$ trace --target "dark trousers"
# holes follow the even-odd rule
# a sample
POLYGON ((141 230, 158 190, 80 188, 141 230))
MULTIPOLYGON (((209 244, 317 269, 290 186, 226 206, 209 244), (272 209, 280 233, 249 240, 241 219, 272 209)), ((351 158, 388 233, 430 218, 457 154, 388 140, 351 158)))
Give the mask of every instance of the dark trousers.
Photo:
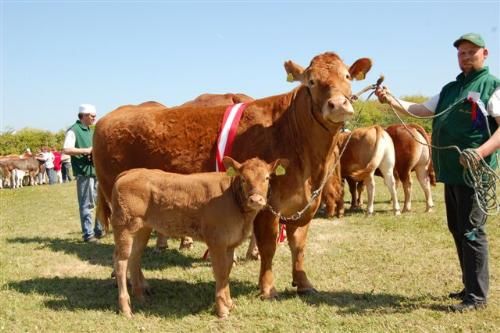
POLYGON ((71 163, 69 162, 62 162, 62 166, 61 170, 62 174, 62 178, 63 182, 70 181, 72 180, 71 175, 71 163))
POLYGON ((462 272, 462 278, 465 289, 467 300, 475 302, 486 302, 489 285, 488 254, 488 243, 485 229, 486 215, 480 210, 474 197, 474 190, 468 186, 462 185, 455 185, 445 184, 445 198, 448 227, 454 239, 459 259, 462 272), (475 233, 475 239, 472 240, 465 236, 465 233, 470 232, 476 225, 481 225, 475 233))

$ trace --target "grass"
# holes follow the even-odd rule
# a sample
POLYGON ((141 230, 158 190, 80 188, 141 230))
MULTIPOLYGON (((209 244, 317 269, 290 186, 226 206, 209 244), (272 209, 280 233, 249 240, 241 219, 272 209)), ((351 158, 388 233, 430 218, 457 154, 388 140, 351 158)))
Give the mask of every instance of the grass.
MULTIPOLYGON (((113 237, 107 237, 99 244, 82 244, 76 201, 75 182, 60 185, 29 187, 18 190, 0 190, 0 332, 180 332, 184 331, 271 332, 500 332, 500 236, 498 216, 489 219, 488 228, 490 247, 490 296, 488 309, 461 314, 449 313, 446 308, 454 302, 446 297, 448 292, 460 290, 460 274, 453 242, 445 224, 442 187, 434 188, 435 213, 423 214, 425 206, 420 189, 415 185, 413 211, 398 218, 391 215, 387 192, 379 182, 374 216, 368 219, 361 213, 355 213, 342 219, 329 220, 319 216, 312 222, 308 238, 306 265, 308 276, 319 292, 308 297, 298 297, 291 285, 290 251, 286 245, 280 245, 275 255, 273 269, 280 297, 274 301, 261 301, 258 297, 257 281, 259 269, 259 262, 242 262, 234 268, 231 277, 231 291, 237 307, 227 320, 218 320, 213 313, 214 283, 210 266, 200 259, 206 247, 198 242, 191 252, 178 252, 178 240, 170 241, 171 249, 159 255, 153 253, 151 243, 143 258, 144 274, 156 292, 149 304, 139 305, 132 298, 134 319, 128 320, 117 314, 117 290, 110 278, 113 237)), ((242 257, 246 249, 243 245, 237 252, 242 257)))

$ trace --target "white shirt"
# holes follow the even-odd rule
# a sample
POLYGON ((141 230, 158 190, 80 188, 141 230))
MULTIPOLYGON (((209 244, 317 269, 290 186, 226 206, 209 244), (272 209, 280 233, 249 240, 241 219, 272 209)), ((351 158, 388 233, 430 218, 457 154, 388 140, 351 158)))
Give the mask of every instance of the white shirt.
POLYGON ((54 161, 55 157, 53 153, 51 152, 46 152, 42 153, 42 158, 45 162, 45 166, 47 169, 51 169, 54 168, 54 161))
MULTIPOLYGON (((490 116, 494 118, 500 117, 500 86, 494 92, 488 101, 487 106, 487 111, 490 116)), ((431 112, 435 113, 439 101, 440 93, 432 97, 427 101, 422 104, 431 112)))
POLYGON ((66 132, 63 148, 75 148, 76 140, 76 136, 73 130, 72 131, 71 129, 66 132))

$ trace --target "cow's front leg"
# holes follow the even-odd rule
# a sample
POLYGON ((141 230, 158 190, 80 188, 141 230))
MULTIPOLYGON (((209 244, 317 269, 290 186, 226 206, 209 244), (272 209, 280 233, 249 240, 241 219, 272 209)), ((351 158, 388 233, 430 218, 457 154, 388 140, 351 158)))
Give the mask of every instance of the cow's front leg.
POLYGON ((292 256, 292 276, 293 278, 292 285, 297 287, 297 294, 308 294, 316 291, 308 279, 304 267, 304 253, 306 242, 309 225, 309 222, 305 225, 300 227, 291 226, 287 226, 287 237, 292 256))
POLYGON ((276 249, 276 239, 278 232, 278 219, 268 211, 264 211, 259 213, 254 221, 254 231, 261 258, 261 266, 259 278, 260 295, 261 299, 272 299, 277 296, 277 292, 274 286, 274 277, 272 271, 272 262, 276 249))

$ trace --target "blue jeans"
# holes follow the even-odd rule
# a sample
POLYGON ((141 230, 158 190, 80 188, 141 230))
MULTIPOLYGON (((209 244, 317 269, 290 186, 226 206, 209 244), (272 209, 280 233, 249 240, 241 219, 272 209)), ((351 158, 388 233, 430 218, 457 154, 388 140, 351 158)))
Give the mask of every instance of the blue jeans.
POLYGON ((95 177, 90 177, 78 175, 76 176, 77 184, 77 192, 81 225, 83 236, 83 240, 86 241, 92 237, 100 237, 103 233, 101 223, 96 219, 94 228, 92 230, 92 210, 95 206, 97 191, 97 182, 95 177))
POLYGON ((48 176, 49 184, 52 185, 56 183, 57 182, 57 178, 56 171, 52 168, 46 168, 47 176, 48 176))

